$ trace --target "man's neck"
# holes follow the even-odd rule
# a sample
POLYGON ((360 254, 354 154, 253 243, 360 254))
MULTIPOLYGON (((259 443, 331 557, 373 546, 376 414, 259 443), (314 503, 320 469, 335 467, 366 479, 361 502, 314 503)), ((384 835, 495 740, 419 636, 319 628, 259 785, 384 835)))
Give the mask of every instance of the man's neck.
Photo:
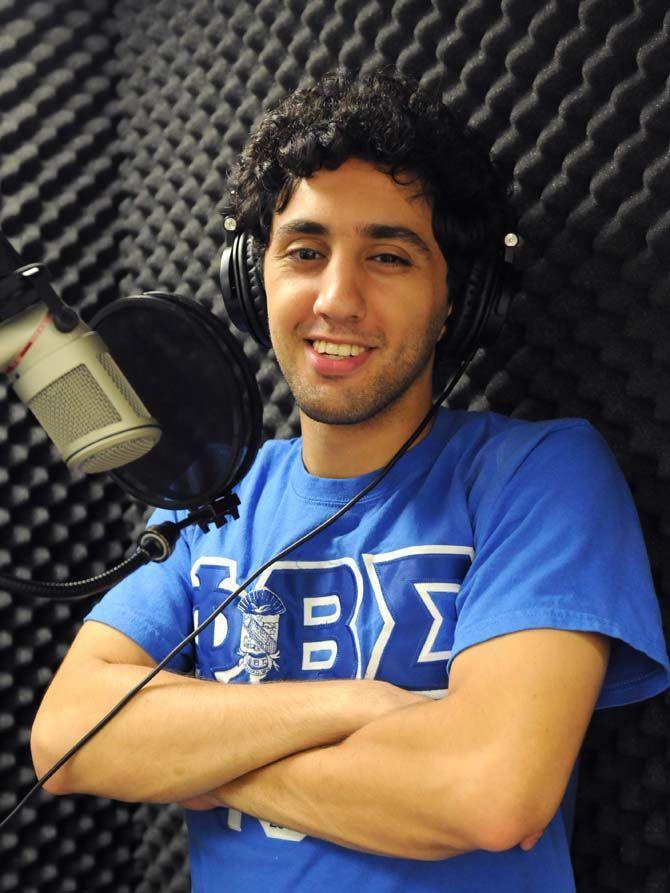
MULTIPOLYGON (((356 477, 381 468, 390 460, 419 425, 429 409, 429 405, 414 408, 412 413, 403 412, 400 416, 391 408, 369 420, 357 424, 335 425, 317 422, 301 413, 301 426, 303 442, 302 451, 303 462, 308 472, 314 476, 328 478, 347 478, 356 477)), ((432 426, 432 422, 421 434, 413 446, 424 438, 432 426)))

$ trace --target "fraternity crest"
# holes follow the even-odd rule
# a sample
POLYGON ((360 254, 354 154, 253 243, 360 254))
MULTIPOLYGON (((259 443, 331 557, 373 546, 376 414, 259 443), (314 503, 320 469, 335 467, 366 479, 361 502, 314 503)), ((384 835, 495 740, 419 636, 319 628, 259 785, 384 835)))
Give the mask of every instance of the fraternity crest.
POLYGON ((286 609, 280 598, 268 588, 263 587, 247 593, 238 601, 237 608, 242 612, 243 621, 238 652, 242 657, 237 665, 228 670, 215 672, 218 681, 227 682, 244 672, 248 673, 250 683, 258 683, 273 669, 278 668, 278 660, 280 653, 278 647, 279 625, 280 616, 286 609))

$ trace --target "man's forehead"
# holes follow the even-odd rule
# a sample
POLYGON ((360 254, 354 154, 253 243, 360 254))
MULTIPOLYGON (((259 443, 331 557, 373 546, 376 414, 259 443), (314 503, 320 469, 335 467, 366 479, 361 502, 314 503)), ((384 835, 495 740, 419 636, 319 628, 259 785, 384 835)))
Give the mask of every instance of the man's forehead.
POLYGON ((375 238, 415 237, 416 247, 423 249, 432 236, 432 205, 422 193, 420 183, 409 175, 398 182, 387 172, 366 161, 349 159, 334 170, 321 169, 309 177, 298 179, 291 191, 290 197, 281 211, 273 214, 271 228, 272 238, 280 234, 298 233, 329 235, 340 225, 361 235, 375 238))

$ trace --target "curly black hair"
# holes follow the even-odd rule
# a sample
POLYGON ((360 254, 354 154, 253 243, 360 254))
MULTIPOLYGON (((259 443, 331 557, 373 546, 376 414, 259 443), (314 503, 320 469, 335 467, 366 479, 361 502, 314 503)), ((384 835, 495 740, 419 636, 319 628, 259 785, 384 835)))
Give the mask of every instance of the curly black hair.
MULTIPOLYGON (((449 299, 455 308, 474 261, 499 251, 504 235, 513 227, 508 184, 491 160, 483 142, 443 103, 441 93, 385 69, 359 80, 340 70, 325 75, 315 85, 295 90, 267 112, 253 132, 227 182, 226 212, 237 218, 238 229, 252 236, 259 255, 260 274, 274 213, 284 211, 300 178, 308 178, 322 168, 334 170, 351 157, 371 162, 401 184, 417 184, 417 195, 431 202, 433 232, 447 262, 449 299)), ((438 346, 435 368, 442 365, 438 346)))

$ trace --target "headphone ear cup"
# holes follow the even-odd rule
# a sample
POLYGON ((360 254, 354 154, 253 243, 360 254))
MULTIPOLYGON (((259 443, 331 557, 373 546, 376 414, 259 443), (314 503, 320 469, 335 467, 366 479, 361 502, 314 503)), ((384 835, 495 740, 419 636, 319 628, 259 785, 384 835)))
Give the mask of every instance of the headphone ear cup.
POLYGON ((238 330, 245 334, 249 334, 257 343, 266 348, 271 346, 267 316, 267 302, 262 280, 257 270, 257 256, 252 238, 243 233, 234 236, 231 244, 225 246, 222 252, 219 275, 219 281, 225 307, 231 321, 238 330))
POLYGON ((269 349, 271 345, 267 311, 267 298, 259 267, 259 259, 256 247, 251 237, 246 237, 244 246, 245 254, 245 270, 247 275, 248 295, 247 310, 250 322, 250 327, 255 340, 263 346, 269 349))
MULTIPOLYGON (((489 335, 487 324, 492 308, 499 302, 501 281, 500 270, 501 262, 497 259, 474 261, 466 283, 456 301, 454 310, 446 323, 447 329, 443 341, 442 351, 454 362, 459 362, 464 359, 477 347, 483 343, 484 335, 489 335)), ((493 340, 487 337, 486 341, 493 340)))

